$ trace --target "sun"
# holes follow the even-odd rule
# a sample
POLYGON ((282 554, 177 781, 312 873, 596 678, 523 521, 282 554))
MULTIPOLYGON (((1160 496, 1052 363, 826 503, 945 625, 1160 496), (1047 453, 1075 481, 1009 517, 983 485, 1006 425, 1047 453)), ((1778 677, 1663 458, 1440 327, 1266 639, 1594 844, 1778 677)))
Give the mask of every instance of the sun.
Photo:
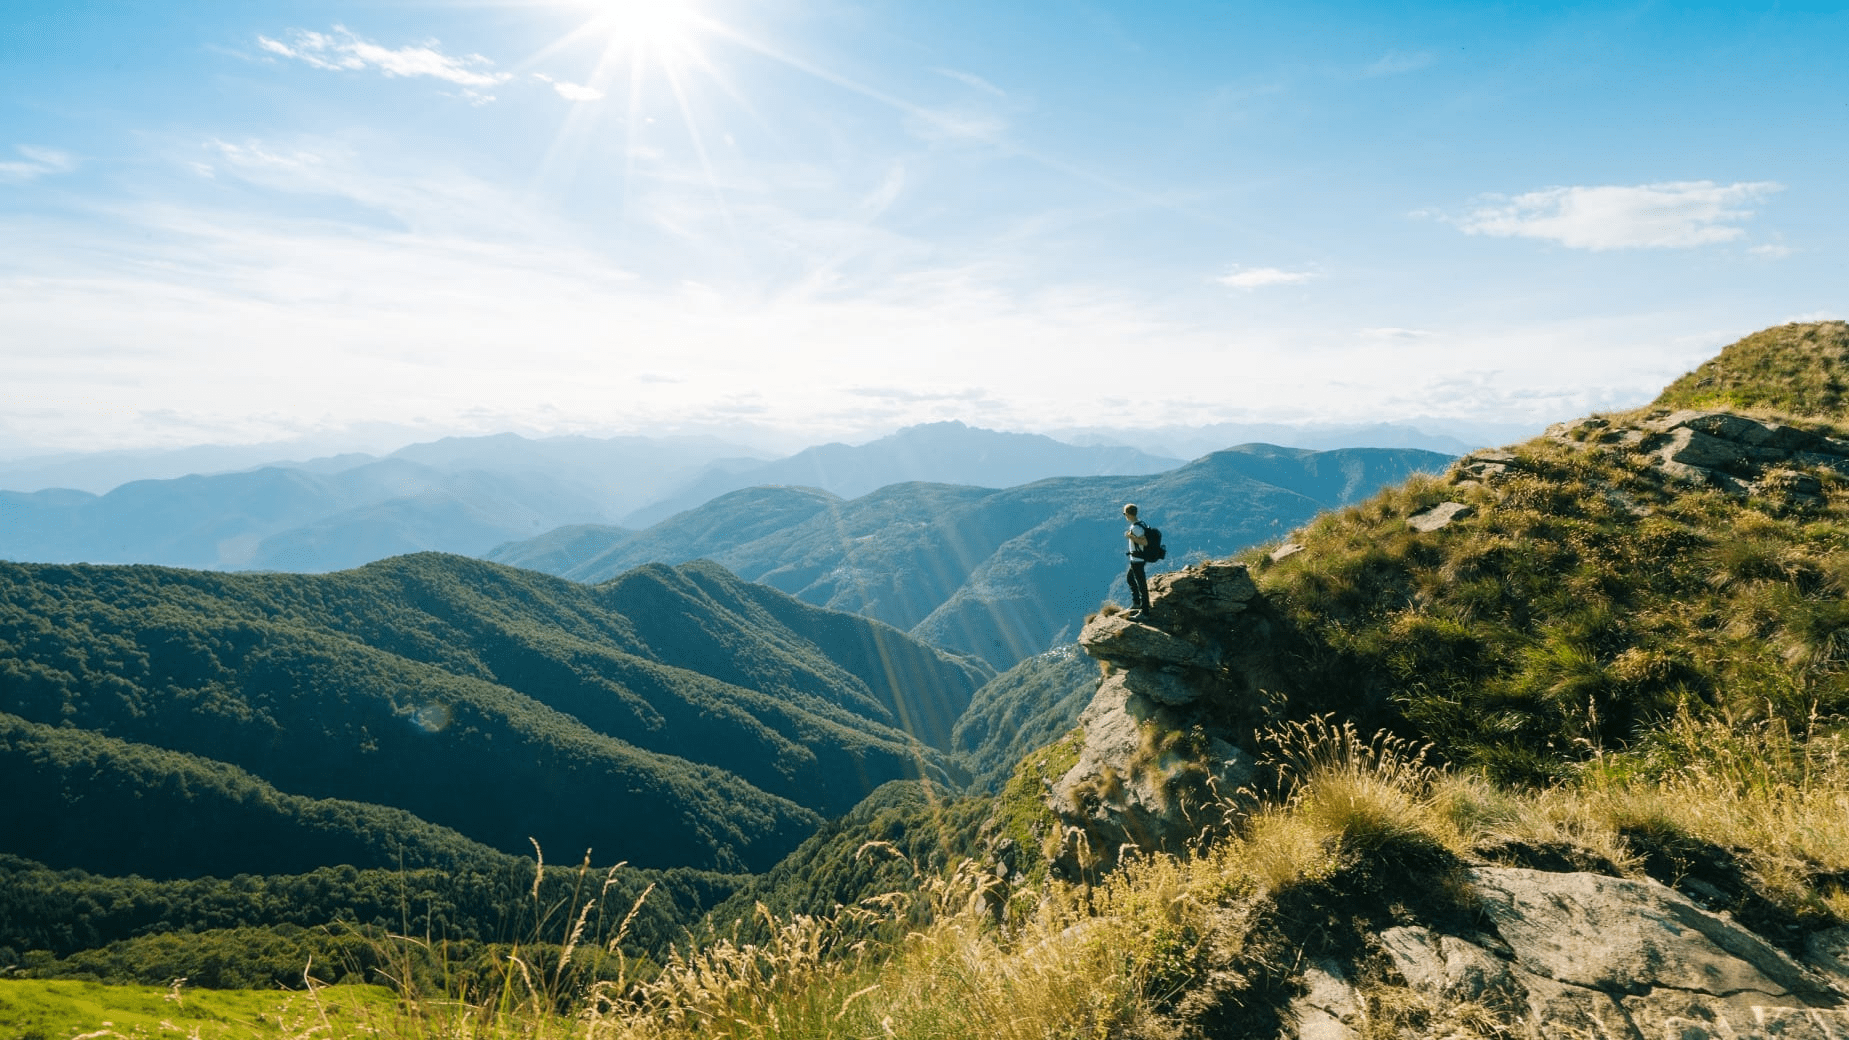
POLYGON ((660 60, 687 53, 692 47, 693 39, 704 20, 691 0, 583 0, 583 5, 590 11, 590 21, 585 30, 606 39, 610 48, 640 54, 646 53, 660 60))

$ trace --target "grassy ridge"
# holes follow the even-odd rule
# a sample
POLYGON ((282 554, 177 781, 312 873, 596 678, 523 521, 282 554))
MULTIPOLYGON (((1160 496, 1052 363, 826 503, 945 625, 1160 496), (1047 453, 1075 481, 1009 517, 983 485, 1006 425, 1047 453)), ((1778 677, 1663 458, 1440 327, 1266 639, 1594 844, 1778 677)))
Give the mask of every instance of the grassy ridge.
POLYGON ((1654 403, 1660 407, 1774 412, 1794 417, 1843 418, 1849 395, 1849 323, 1839 321, 1778 326, 1747 337, 1667 387, 1654 403))
POLYGON ((1244 556, 1301 641, 1295 689, 1317 692, 1326 708, 1392 725, 1435 744, 1452 761, 1482 765, 1501 778, 1557 777, 1566 765, 1633 742, 1686 706, 1744 721, 1774 717, 1802 727, 1849 709, 1849 677, 1841 634, 1849 624, 1849 482, 1825 470, 1820 504, 1677 487, 1654 468, 1646 451, 1624 446, 1542 437, 1514 448, 1507 473, 1488 485, 1464 477, 1415 479, 1356 508, 1325 515, 1292 538, 1306 548, 1275 564, 1260 550, 1244 556), (1476 513, 1426 535, 1409 528, 1408 516, 1447 499, 1470 505, 1476 513))

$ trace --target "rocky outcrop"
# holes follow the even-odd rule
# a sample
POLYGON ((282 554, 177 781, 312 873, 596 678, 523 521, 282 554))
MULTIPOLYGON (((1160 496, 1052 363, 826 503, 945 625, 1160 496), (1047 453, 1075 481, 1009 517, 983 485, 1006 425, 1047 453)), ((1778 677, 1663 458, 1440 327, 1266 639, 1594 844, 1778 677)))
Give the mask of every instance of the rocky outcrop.
MULTIPOLYGON (((1572 446, 1608 445, 1642 454, 1650 466, 1668 481, 1684 485, 1705 486, 1740 495, 1759 494, 1818 505, 1822 500, 1819 471, 1849 476, 1849 441, 1792 426, 1723 411, 1655 411, 1627 420, 1592 417, 1550 427, 1545 436, 1572 446)), ((1462 458, 1452 467, 1453 480, 1492 481, 1520 463, 1512 456, 1491 461, 1485 452, 1462 458)))
MULTIPOLYGON (((1376 937, 1375 983, 1401 984, 1439 1007, 1475 1006, 1549 1038, 1780 1037, 1796 1040, 1838 1040, 1849 1035, 1849 967, 1839 957, 1849 940, 1840 929, 1814 937, 1804 961, 1795 960, 1727 917, 1705 911, 1675 891, 1652 881, 1481 865, 1464 871, 1464 881, 1477 908, 1477 928, 1456 934, 1416 925, 1387 928, 1376 937)), ((1344 965, 1323 963, 1309 966, 1292 1010, 1298 1036, 1339 1040, 1369 1034, 1362 991, 1344 965)))
POLYGON ((1263 681, 1256 665, 1272 623, 1252 609, 1259 592, 1243 565, 1212 561, 1150 578, 1151 608, 1138 613, 1109 609, 1089 619, 1078 641, 1086 652, 1103 663, 1107 674, 1081 719, 1083 743, 1078 763, 1050 787, 1048 801, 1067 828, 1059 864, 1070 876, 1092 866, 1108 868, 1127 847, 1178 852, 1219 819, 1221 800, 1252 777, 1252 754, 1239 743, 1249 741, 1263 681))

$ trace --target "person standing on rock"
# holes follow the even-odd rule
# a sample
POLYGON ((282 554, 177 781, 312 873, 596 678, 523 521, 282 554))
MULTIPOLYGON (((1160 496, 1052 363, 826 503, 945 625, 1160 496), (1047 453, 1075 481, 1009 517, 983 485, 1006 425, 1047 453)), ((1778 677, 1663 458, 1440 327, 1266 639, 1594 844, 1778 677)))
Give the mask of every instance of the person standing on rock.
POLYGON ((1125 533, 1128 544, 1126 554, 1129 558, 1126 579, 1130 589, 1132 601, 1131 612, 1139 612, 1149 607, 1149 596, 1145 570, 1146 564, 1143 554, 1148 542, 1145 525, 1138 517, 1138 506, 1132 503, 1123 506, 1123 514, 1129 525, 1125 533))

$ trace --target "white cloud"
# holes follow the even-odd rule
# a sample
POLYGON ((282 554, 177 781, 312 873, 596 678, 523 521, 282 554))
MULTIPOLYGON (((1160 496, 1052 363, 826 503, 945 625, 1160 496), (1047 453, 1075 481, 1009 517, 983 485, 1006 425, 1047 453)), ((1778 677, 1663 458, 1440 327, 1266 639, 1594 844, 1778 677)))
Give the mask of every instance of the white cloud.
POLYGON ((0 181, 23 182, 33 180, 45 175, 69 172, 76 168, 76 161, 68 153, 35 146, 21 145, 16 147, 16 151, 24 157, 24 161, 0 162, 0 181))
POLYGON ((389 77, 430 77, 465 87, 464 96, 477 101, 493 99, 472 90, 506 82, 512 75, 491 70, 492 61, 480 55, 453 56, 443 53, 436 41, 393 49, 363 39, 338 24, 331 34, 292 29, 288 43, 259 35, 258 44, 265 51, 283 57, 302 61, 316 68, 343 71, 374 69, 389 77))
POLYGON ((1748 248, 1749 253, 1755 256, 1770 259, 1778 259, 1791 255, 1794 251, 1791 247, 1780 244, 1763 244, 1748 248))
POLYGON ((1264 287, 1305 283, 1317 277, 1316 273, 1308 271, 1288 271, 1273 267, 1236 269, 1213 280, 1219 284, 1238 289, 1247 290, 1264 287))
POLYGON ((575 102, 588 102, 601 100, 606 97, 605 92, 587 85, 582 85, 556 80, 542 73, 533 73, 534 77, 551 85, 556 93, 567 100, 575 102))
POLYGON ((1551 188, 1496 200, 1453 222, 1467 233, 1506 237, 1525 237, 1557 242, 1568 247, 1598 251, 1627 248, 1686 248, 1731 241, 1745 234, 1736 224, 1754 214, 1747 206, 1783 188, 1774 182, 1740 182, 1723 186, 1710 181, 1687 181, 1628 186, 1582 186, 1551 188))

